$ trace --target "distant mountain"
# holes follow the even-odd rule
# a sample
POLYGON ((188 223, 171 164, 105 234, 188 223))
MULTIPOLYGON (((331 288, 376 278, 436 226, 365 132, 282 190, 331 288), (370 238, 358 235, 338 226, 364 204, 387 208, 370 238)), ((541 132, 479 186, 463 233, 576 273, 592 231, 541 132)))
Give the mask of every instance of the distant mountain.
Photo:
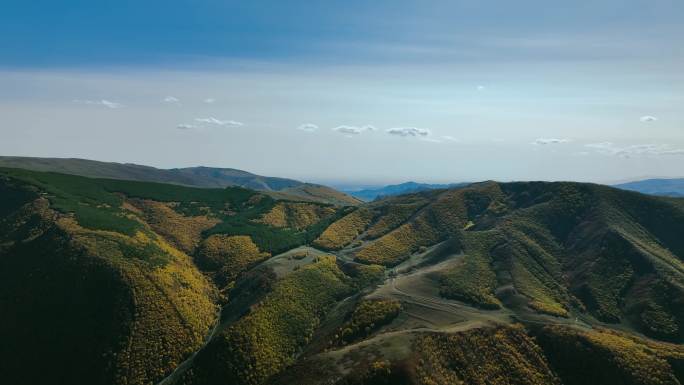
POLYGON ((262 191, 271 192, 275 197, 280 197, 284 194, 305 200, 343 205, 356 205, 360 203, 357 199, 326 186, 307 183, 291 179, 261 176, 240 170, 228 168, 197 167, 166 169, 160 169, 148 166, 126 163, 105 162, 72 158, 0 157, 0 167, 16 168, 47 172, 56 172, 89 177, 165 183, 204 188, 222 188, 232 186, 237 186, 262 191))
POLYGON ((342 190, 346 193, 364 201, 371 201, 382 197, 398 195, 436 189, 441 189, 466 186, 469 183, 439 184, 429 184, 410 181, 395 185, 389 185, 375 189, 365 189, 356 191, 348 190, 342 190))
POLYGON ((678 179, 650 179, 631 182, 619 184, 614 186, 621 189, 640 192, 646 194, 662 196, 679 197, 684 197, 684 178, 678 179))

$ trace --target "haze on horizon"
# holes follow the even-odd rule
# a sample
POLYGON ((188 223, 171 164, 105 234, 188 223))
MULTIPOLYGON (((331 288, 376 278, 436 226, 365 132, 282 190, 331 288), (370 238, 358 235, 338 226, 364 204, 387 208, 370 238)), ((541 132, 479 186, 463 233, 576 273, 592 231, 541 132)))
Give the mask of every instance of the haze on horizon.
POLYGON ((684 164, 684 3, 675 0, 577 1, 555 4, 545 1, 432 1, 228 2, 210 1, 24 2, 9 0, 0 17, 0 135, 0 155, 83 158, 142 164, 166 168, 202 165, 243 169, 260 174, 333 184, 499 180, 566 180, 611 182, 648 176, 681 177, 684 164))

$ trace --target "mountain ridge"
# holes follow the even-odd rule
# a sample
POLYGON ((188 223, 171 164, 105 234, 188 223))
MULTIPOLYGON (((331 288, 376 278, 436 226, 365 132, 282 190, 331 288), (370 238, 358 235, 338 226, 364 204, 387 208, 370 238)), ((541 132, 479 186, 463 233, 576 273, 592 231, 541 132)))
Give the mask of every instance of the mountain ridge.
POLYGON ((166 385, 256 385, 289 383, 350 385, 545 384, 570 385, 596 383, 594 371, 602 367, 601 385, 680 384, 684 379, 684 240, 684 199, 644 195, 600 185, 565 182, 481 182, 458 188, 419 191, 349 207, 274 198, 266 193, 239 187, 215 189, 0 168, 0 312, 0 327, 9 331, 0 347, 0 377, 12 383, 62 382, 112 385, 162 383, 166 385), (40 327, 46 311, 51 317, 50 328, 40 327))
POLYGON ((425 183, 420 183, 412 181, 408 181, 399 184, 389 185, 377 188, 373 188, 358 190, 343 189, 343 191, 353 196, 366 202, 372 201, 376 199, 380 199, 384 197, 400 195, 435 189, 443 189, 466 186, 470 183, 431 184, 425 183))
POLYGON ((653 178, 649 179, 646 179, 623 183, 621 183, 613 186, 621 189, 639 192, 646 194, 655 195, 675 197, 684 197, 684 178, 653 178))
POLYGON ((266 191, 275 195, 290 195, 306 200, 318 201, 342 205, 354 205, 361 202, 356 199, 326 186, 302 182, 292 179, 262 176, 241 170, 229 168, 217 168, 202 166, 181 168, 163 169, 130 163, 104 162, 78 158, 52 158, 12 157, 0 156, 0 167, 19 168, 37 171, 46 171, 77 175, 95 178, 104 178, 169 183, 187 186, 209 188, 221 188, 231 186, 238 186, 262 191, 266 191))

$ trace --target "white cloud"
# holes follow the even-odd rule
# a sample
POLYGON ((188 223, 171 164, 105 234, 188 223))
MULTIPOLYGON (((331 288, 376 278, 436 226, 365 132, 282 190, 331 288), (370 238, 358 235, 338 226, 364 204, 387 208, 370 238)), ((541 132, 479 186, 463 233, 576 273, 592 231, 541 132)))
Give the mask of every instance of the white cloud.
POLYGON ((100 100, 82 100, 78 99, 73 102, 77 103, 89 105, 97 105, 104 106, 108 108, 113 109, 122 108, 123 106, 122 104, 115 102, 109 101, 104 99, 100 100))
POLYGON ((340 133, 351 135, 356 135, 360 134, 365 131, 375 131, 376 129, 377 128, 371 125, 365 125, 360 127, 356 126, 341 125, 336 127, 331 130, 333 130, 340 133))
POLYGON ((569 139, 549 138, 539 138, 532 142, 532 144, 537 145, 538 145, 561 144, 570 142, 570 140, 569 139))
POLYGON ((212 104, 217 100, 213 98, 206 98, 205 100, 204 98, 204 103, 208 104, 212 104))
POLYGON ((208 117, 206 118, 197 118, 193 120, 198 124, 181 123, 183 124, 177 124, 177 128, 185 130, 207 128, 211 126, 233 127, 237 127, 244 126, 243 123, 231 120, 222 120, 212 117, 208 117))
POLYGON ((310 123, 305 123, 296 128, 301 131, 310 132, 314 132, 318 130, 319 128, 316 124, 310 123))
POLYGON ((612 152, 612 150, 616 148, 613 143, 609 142, 602 142, 598 143, 594 143, 586 144, 585 147, 590 148, 596 150, 600 152, 612 152))
POLYGON ((402 127, 398 128, 391 128, 386 130, 387 134, 405 137, 426 137, 430 135, 430 131, 426 129, 419 128, 413 127, 402 127))
POLYGON ((447 136, 442 136, 440 137, 446 141, 453 142, 460 142, 460 140, 459 139, 452 136, 446 135, 447 136))
POLYGON ((482 85, 478 85, 477 88, 478 91, 484 91, 486 87, 482 85))
POLYGON ((653 122, 658 120, 656 117, 648 115, 644 116, 643 115, 640 119, 641 122, 653 122))
POLYGON ((169 103, 176 104, 180 102, 181 101, 177 98, 173 96, 166 96, 163 100, 164 102, 169 103))
POLYGON ((243 126, 245 125, 241 122, 236 121, 232 120, 220 120, 214 117, 208 117, 206 118, 196 118, 195 121, 199 123, 210 125, 224 126, 228 126, 235 127, 243 126))
POLYGON ((617 156, 625 158, 629 158, 637 156, 656 156, 679 155, 684 155, 684 149, 674 148, 672 146, 664 144, 646 144, 632 145, 621 147, 609 142, 602 142, 600 143, 594 143, 585 145, 585 147, 592 149, 601 154, 617 156))

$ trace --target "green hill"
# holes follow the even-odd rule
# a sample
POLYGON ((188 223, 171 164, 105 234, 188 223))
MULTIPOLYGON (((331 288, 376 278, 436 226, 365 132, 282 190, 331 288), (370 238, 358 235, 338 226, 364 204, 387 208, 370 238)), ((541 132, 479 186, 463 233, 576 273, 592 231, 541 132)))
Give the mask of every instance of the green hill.
POLYGON ((218 307, 240 273, 264 258, 315 239, 327 224, 340 215, 336 207, 314 203, 278 201, 267 195, 238 187, 222 189, 201 189, 162 184, 106 179, 93 179, 70 175, 0 168, 0 313, 0 329, 13 332, 5 334, 0 352, 3 383, 26 383, 146 384, 160 380, 200 346, 217 318, 218 307), (207 267, 201 263, 203 244, 217 236, 229 241, 212 243, 212 251, 220 258, 207 267), (262 218, 283 205, 296 207, 285 214, 285 225, 269 225, 262 218), (254 257, 246 257, 242 243, 256 250, 254 257), (289 217, 307 214, 306 221, 289 217), (234 247, 242 247, 236 256, 234 247))
POLYGON ((423 191, 350 207, 284 199, 240 187, 214 189, 0 168, 0 328, 5 331, 0 349, 0 375, 6 383, 111 384, 372 384, 681 384, 684 380, 684 237, 684 200, 644 195, 592 184, 527 182, 507 183, 483 182, 460 188, 423 191))
POLYGON ((15 168, 46 172, 55 172, 97 178, 103 178, 175 184, 194 187, 211 188, 240 187, 267 192, 276 197, 291 198, 340 205, 358 205, 360 201, 348 195, 325 186, 307 183, 285 178, 268 177, 257 175, 241 170, 226 168, 198 167, 163 169, 128 163, 102 162, 84 159, 70 158, 4 157, 0 158, 0 167, 15 168))

